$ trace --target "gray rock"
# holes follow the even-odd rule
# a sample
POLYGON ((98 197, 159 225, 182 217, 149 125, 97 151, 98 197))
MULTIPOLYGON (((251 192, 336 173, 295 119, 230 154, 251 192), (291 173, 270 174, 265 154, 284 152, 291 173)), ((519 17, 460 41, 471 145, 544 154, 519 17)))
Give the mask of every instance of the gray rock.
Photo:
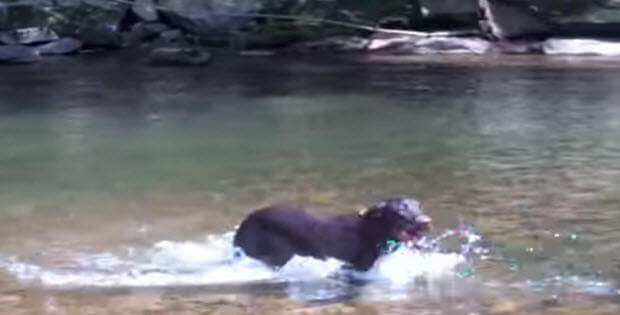
POLYGON ((158 13, 153 0, 135 0, 132 6, 132 10, 142 21, 149 22, 154 22, 158 20, 158 13))
POLYGON ((208 52, 204 50, 196 48, 170 47, 160 47, 160 48, 153 49, 149 55, 149 64, 153 66, 198 66, 207 64, 212 60, 212 55, 208 52))
POLYGON ((587 55, 610 56, 620 56, 620 41, 587 39, 564 39, 553 38, 546 40, 543 44, 543 50, 546 55, 587 55))
POLYGON ((505 40, 523 38, 544 38, 549 36, 552 32, 552 28, 549 22, 542 16, 538 14, 525 3, 510 2, 506 0, 479 0, 480 9, 483 13, 485 19, 480 28, 487 32, 489 36, 496 39, 505 40))
POLYGON ((41 55, 59 55, 75 53, 82 47, 82 42, 76 39, 70 37, 66 37, 54 42, 48 43, 37 47, 37 49, 41 55))
POLYGON ((23 45, 36 44, 49 42, 57 40, 59 38, 57 34, 52 30, 48 28, 31 27, 27 28, 22 28, 0 33, 0 42, 10 45, 20 44, 23 45))
POLYGON ((32 63, 38 61, 40 57, 37 50, 31 47, 18 45, 9 45, 5 46, 0 46, 0 64, 25 64, 32 63))
POLYGON ((225 0, 213 0, 209 1, 199 0, 159 0, 157 5, 167 9, 159 11, 161 19, 173 27, 191 33, 207 37, 211 35, 214 31, 223 32, 236 31, 253 19, 253 17, 243 15, 258 11, 261 6, 261 1, 249 0, 239 0, 235 1, 225 0), (215 12, 220 14, 211 14, 215 12))
POLYGON ((168 26, 162 23, 141 23, 141 22, 134 25, 129 33, 128 40, 128 45, 131 46, 138 44, 143 41, 151 40, 160 36, 165 31, 169 30, 168 26))
POLYGON ((160 11, 164 21, 172 27, 185 31, 185 32, 199 35, 208 34, 214 31, 209 19, 205 17, 191 17, 185 16, 176 12, 170 11, 160 11))

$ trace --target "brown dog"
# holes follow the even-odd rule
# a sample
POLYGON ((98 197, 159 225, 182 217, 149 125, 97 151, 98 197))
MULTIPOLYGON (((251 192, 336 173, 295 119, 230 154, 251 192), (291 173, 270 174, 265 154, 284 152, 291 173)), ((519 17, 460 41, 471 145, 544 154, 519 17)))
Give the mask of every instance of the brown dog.
POLYGON ((368 270, 386 249, 386 243, 391 240, 402 242, 417 241, 430 227, 431 219, 422 212, 422 208, 417 200, 405 198, 392 198, 374 205, 359 213, 323 218, 315 218, 299 206, 287 205, 268 207, 254 211, 242 222, 234 238, 234 245, 242 249, 245 254, 276 267, 284 265, 293 255, 310 256, 323 259, 329 257, 340 259, 358 270, 368 270))

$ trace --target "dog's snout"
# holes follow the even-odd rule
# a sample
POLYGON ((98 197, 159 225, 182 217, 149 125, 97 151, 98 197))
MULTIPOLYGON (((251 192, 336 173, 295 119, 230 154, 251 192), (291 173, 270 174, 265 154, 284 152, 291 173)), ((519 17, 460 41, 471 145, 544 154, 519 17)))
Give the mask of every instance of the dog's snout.
POLYGON ((429 224, 433 221, 432 220, 429 216, 425 215, 419 215, 421 216, 417 216, 415 220, 417 224, 429 224))

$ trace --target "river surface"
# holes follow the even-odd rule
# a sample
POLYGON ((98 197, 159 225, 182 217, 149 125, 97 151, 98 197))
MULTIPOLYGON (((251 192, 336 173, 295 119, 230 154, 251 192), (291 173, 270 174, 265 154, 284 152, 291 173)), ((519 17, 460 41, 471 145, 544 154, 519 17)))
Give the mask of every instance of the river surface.
POLYGON ((331 58, 307 57, 243 58, 219 57, 209 68, 151 68, 114 54, 48 60, 36 65, 0 68, 0 314, 524 314, 620 314, 620 62, 602 59, 503 57, 500 61, 487 57, 331 58), (439 251, 423 255, 396 251, 377 268, 375 280, 350 283, 326 274, 337 263, 305 260, 277 272, 250 260, 234 261, 230 241, 235 226, 254 208, 280 202, 297 202, 319 216, 351 212, 393 195, 419 198, 434 221, 433 237, 448 233, 439 251))

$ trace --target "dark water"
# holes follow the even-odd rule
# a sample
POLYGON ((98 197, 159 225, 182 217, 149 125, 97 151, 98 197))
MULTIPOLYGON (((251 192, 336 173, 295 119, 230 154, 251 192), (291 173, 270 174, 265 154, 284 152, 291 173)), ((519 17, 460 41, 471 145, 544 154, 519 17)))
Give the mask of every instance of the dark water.
MULTIPOLYGON (((348 212, 388 196, 407 195, 422 200, 438 231, 454 227, 461 222, 470 222, 491 245, 494 258, 477 266, 475 290, 466 282, 452 284, 448 294, 441 290, 422 305, 420 294, 372 308, 373 301, 363 299, 356 304, 338 305, 338 312, 403 310, 413 307, 421 312, 436 310, 446 313, 548 312, 547 306, 565 313, 616 313, 620 262, 620 69, 614 61, 580 60, 577 67, 563 59, 489 63, 483 57, 446 62, 441 57, 395 62, 371 62, 357 58, 323 59, 319 58, 229 59, 223 57, 208 68, 154 69, 113 56, 94 55, 28 66, 0 68, 0 255, 45 266, 62 266, 77 252, 115 251, 122 246, 147 247, 160 240, 195 240, 207 234, 229 231, 252 208, 280 201, 298 201, 320 214, 348 212), (457 294, 453 292, 470 290, 472 296, 457 294)), ((147 290, 120 294, 57 292, 19 282, 9 271, 0 283, 9 288, 0 298, 12 312, 46 309, 78 314, 87 303, 95 311, 116 307, 127 314, 148 307, 172 308, 181 305, 188 314, 205 310, 183 299, 173 303, 147 290)), ((208 310, 238 313, 257 307, 256 312, 307 310, 295 305, 276 288, 269 297, 233 290, 208 310)))

